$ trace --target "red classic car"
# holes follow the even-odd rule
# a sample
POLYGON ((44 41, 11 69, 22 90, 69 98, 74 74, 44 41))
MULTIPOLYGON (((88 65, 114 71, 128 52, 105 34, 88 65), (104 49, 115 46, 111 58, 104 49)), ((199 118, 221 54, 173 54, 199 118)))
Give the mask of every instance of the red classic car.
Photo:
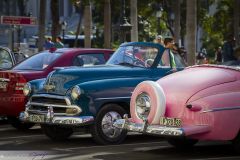
POLYGON ((233 67, 210 65, 203 65, 201 66, 197 66, 189 67, 184 70, 167 76, 155 82, 151 81, 145 81, 139 84, 135 89, 131 98, 131 118, 129 119, 125 115, 125 119, 121 119, 115 122, 115 126, 126 129, 130 131, 135 131, 147 134, 162 136, 167 137, 169 143, 176 147, 188 147, 192 146, 200 140, 223 140, 232 141, 237 152, 240 152, 240 71, 240 67, 233 67))
POLYGON ((75 66, 84 66, 89 65, 104 64, 114 51, 107 49, 91 49, 69 48, 62 49, 47 51, 47 50, 37 54, 29 58, 18 64, 10 70, 0 72, 0 116, 7 116, 9 121, 13 127, 20 129, 25 129, 29 128, 33 126, 33 124, 28 124, 20 122, 17 118, 20 112, 24 110, 27 99, 23 94, 23 87, 28 81, 36 79, 45 78, 49 73, 49 72, 53 71, 54 67, 75 66))

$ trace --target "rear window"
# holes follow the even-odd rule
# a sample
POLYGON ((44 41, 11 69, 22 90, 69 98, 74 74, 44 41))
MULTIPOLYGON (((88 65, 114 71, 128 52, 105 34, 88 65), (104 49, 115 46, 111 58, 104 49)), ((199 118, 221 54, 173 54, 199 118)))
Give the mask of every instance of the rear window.
POLYGON ((40 53, 39 53, 31 57, 20 63, 13 68, 13 70, 42 70, 46 68, 46 67, 52 63, 62 55, 62 53, 57 52, 51 53, 47 51, 45 51, 40 53))

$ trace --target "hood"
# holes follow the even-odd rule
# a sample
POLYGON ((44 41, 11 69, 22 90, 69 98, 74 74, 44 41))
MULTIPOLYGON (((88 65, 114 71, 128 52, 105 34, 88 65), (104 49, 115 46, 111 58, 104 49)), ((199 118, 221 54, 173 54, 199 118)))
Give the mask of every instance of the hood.
POLYGON ((158 82, 162 87, 165 93, 166 97, 167 105, 172 106, 176 106, 185 105, 186 103, 192 96, 200 91, 212 86, 214 86, 225 83, 236 81, 237 79, 238 78, 232 73, 237 71, 219 67, 203 67, 198 66, 200 67, 192 67, 165 77, 159 80, 158 81, 158 82))
POLYGON ((145 68, 135 67, 127 67, 116 65, 98 65, 100 66, 79 67, 68 67, 63 69, 61 68, 56 69, 55 71, 48 75, 46 82, 46 84, 50 85, 54 85, 55 87, 54 91, 47 91, 52 93, 61 95, 64 94, 70 88, 77 84, 84 83, 82 82, 87 82, 96 80, 109 79, 123 78, 132 77, 145 77, 146 75, 145 73, 150 70, 145 68))

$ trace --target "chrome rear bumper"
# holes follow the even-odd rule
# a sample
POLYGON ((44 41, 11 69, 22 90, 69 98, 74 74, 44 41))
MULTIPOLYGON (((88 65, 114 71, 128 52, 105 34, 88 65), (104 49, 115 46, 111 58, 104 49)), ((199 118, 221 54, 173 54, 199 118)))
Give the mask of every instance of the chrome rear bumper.
POLYGON ((181 128, 165 126, 157 125, 151 125, 146 122, 141 124, 132 122, 131 119, 127 119, 121 119, 117 120, 114 124, 114 126, 121 129, 125 129, 129 131, 135 132, 139 132, 145 134, 155 135, 164 136, 172 136, 177 137, 188 136, 196 134, 205 133, 210 131, 211 129, 211 127, 207 125, 206 125, 186 126, 181 128))
POLYGON ((139 123, 134 123, 128 120, 124 119, 119 119, 121 120, 117 120, 114 124, 115 127, 128 130, 129 131, 138 132, 148 134, 158 135, 171 136, 184 136, 184 133, 182 129, 181 128, 167 127, 156 125, 150 125, 146 123, 138 124, 139 123))

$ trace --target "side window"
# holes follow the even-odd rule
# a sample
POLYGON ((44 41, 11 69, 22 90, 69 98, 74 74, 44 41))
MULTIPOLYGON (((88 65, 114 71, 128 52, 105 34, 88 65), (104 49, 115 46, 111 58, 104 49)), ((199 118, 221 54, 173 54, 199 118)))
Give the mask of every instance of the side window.
POLYGON ((158 67, 170 67, 170 56, 169 51, 167 48, 163 53, 163 54, 160 61, 158 65, 158 67))
POLYGON ((0 68, 7 69, 11 68, 13 65, 13 64, 10 53, 4 49, 0 49, 0 68))
POLYGON ((73 63, 74 66, 89 66, 96 65, 105 64, 106 60, 105 62, 104 54, 97 54, 95 53, 91 54, 87 53, 89 54, 81 54, 74 58, 73 63))

